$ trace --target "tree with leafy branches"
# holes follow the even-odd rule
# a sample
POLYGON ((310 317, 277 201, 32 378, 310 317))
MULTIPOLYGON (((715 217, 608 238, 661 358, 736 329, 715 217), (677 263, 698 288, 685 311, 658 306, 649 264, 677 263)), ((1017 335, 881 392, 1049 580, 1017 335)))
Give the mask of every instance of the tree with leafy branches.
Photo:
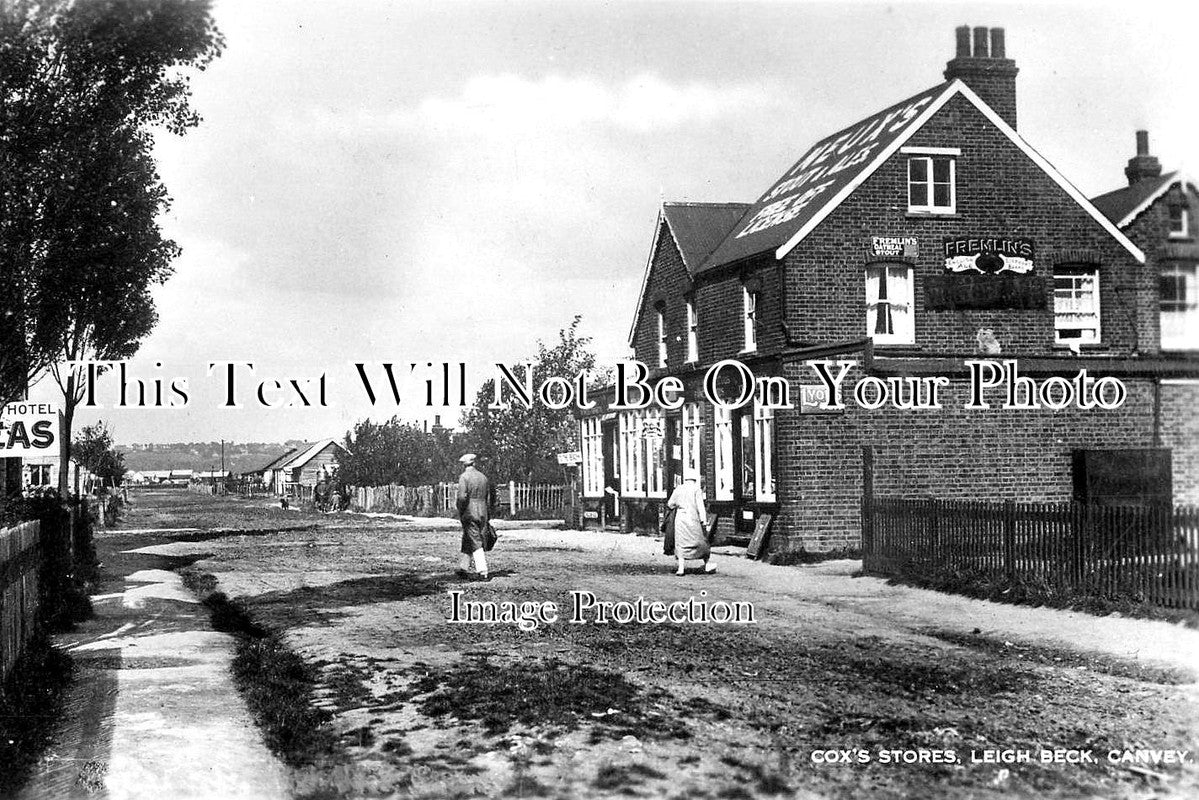
POLYGON ((69 454, 71 418, 84 390, 80 370, 65 361, 128 359, 157 321, 150 289, 167 278, 179 248, 160 233, 157 220, 170 203, 152 157, 153 131, 158 128, 180 135, 200 121, 190 104, 188 68, 203 69, 222 49, 223 41, 213 22, 209 0, 0 0, 0 404, 17 398, 46 371, 51 371, 64 395, 64 463, 69 454))
MULTIPOLYGON (((475 452, 489 468, 494 479, 536 482, 553 482, 562 480, 562 469, 555 460, 558 453, 578 449, 578 423, 573 414, 573 405, 562 409, 549 408, 535 397, 529 407, 504 392, 506 402, 503 408, 493 409, 495 386, 494 379, 488 379, 479 390, 473 406, 464 411, 461 420, 464 449, 475 452)), ((579 333, 581 316, 576 315, 568 327, 559 331, 557 342, 550 346, 539 339, 537 357, 528 360, 534 370, 533 388, 551 376, 562 377, 573 383, 575 376, 584 370, 595 374, 595 354, 590 350, 591 338, 579 333)), ((513 374, 524 381, 526 366, 513 366, 513 374)))

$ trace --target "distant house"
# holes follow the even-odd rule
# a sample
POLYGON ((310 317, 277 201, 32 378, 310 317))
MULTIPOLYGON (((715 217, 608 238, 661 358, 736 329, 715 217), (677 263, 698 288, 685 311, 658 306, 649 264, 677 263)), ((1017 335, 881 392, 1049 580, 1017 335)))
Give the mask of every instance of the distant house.
POLYGON ((223 484, 231 477, 232 473, 228 471, 214 470, 196 471, 191 477, 191 481, 208 485, 223 484))
POLYGON ((293 486, 312 487, 318 482, 323 474, 332 472, 336 468, 339 455, 346 453, 345 449, 333 439, 325 439, 300 450, 292 459, 283 462, 272 468, 273 478, 272 487, 276 494, 289 494, 294 491, 293 486))
MULTIPOLYGON (((58 485, 61 460, 58 454, 50 455, 28 456, 23 459, 22 469, 23 489, 36 491, 45 488, 57 489, 58 485)), ((86 491, 92 474, 71 457, 67 485, 70 492, 86 491)))
POLYGON ((254 470, 243 473, 242 477, 251 481, 273 486, 275 470, 291 460, 301 449, 293 447, 288 449, 262 466, 254 470))

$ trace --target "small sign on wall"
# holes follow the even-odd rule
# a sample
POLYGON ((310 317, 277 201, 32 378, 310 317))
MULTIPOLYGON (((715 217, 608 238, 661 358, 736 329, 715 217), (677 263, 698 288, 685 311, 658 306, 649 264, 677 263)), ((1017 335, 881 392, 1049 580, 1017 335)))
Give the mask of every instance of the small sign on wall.
POLYGON ((946 271, 952 273, 994 275, 1002 273, 1025 274, 1033 272, 1035 249, 1032 239, 1011 237, 944 237, 943 241, 946 271))
POLYGON ((664 428, 662 419, 642 419, 640 425, 640 436, 644 439, 660 439, 664 438, 664 428))
POLYGON ((965 274, 961 275, 929 275, 924 281, 925 306, 927 310, 995 309, 1043 309, 1046 305, 1046 289, 1044 279, 1034 275, 990 275, 965 274))
POLYGON ((916 237, 900 237, 872 236, 871 254, 875 257, 906 257, 915 258, 919 256, 919 245, 916 237))
POLYGON ((799 410, 800 414, 834 414, 841 413, 839 410, 827 407, 829 397, 827 387, 822 384, 808 384, 799 386, 799 395, 800 399, 799 410))

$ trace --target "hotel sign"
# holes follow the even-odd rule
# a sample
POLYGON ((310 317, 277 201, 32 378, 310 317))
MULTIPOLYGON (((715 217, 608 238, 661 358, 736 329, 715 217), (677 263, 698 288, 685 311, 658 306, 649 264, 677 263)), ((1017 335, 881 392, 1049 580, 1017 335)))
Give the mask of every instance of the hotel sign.
POLYGON ((59 422, 57 409, 52 403, 17 401, 0 408, 0 457, 21 457, 33 455, 58 455, 57 439, 59 422))
POLYGON ((1001 273, 1026 274, 1033 271, 1034 245, 1032 239, 1004 237, 944 237, 945 271, 952 273, 996 275, 1001 273))

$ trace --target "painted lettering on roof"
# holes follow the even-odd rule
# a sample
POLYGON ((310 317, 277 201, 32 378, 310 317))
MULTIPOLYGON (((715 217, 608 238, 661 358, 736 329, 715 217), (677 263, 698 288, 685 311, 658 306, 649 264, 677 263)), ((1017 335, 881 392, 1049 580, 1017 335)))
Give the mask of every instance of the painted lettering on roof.
POLYGON ((704 266, 712 267, 779 247, 870 165, 876 157, 905 132, 946 88, 942 84, 879 112, 822 140, 808 150, 747 212, 704 266))

